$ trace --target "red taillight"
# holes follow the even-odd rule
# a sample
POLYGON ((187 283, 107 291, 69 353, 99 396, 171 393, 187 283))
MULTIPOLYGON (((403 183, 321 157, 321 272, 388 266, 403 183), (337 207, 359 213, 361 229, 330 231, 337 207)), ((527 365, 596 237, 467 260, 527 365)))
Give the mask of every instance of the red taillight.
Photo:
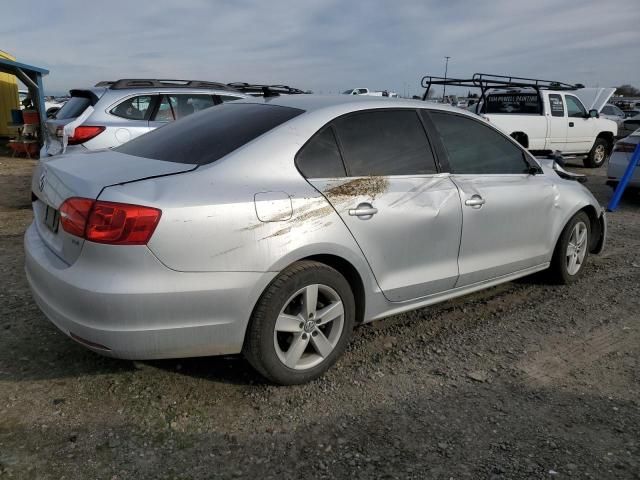
POLYGON ((635 151, 636 145, 636 144, 629 143, 623 142, 617 142, 614 147, 614 151, 617 152, 622 152, 631 153, 635 151))
POLYGON ((125 245, 145 245, 151 237, 161 216, 161 211, 158 209, 136 205, 97 201, 89 216, 85 232, 85 238, 91 241, 102 243, 125 245))
POLYGON ((76 127, 72 136, 68 137, 68 145, 74 145, 81 144, 89 140, 94 138, 98 135, 105 130, 106 126, 83 126, 85 125, 76 127))
POLYGON ((88 216, 91 209, 95 201, 85 198, 73 197, 66 200, 60 207, 60 224, 65 231, 73 235, 80 237, 84 237, 84 233, 88 216))
POLYGON ((88 199, 73 197, 65 201, 60 209, 62 227, 67 232, 93 242, 120 245, 144 245, 148 243, 157 225, 161 215, 161 210, 143 206, 102 201, 95 201, 88 199))

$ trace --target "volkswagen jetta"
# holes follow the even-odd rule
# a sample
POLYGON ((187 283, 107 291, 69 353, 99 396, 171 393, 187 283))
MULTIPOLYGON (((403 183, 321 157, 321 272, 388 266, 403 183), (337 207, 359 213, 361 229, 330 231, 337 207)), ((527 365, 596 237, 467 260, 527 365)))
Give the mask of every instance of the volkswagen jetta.
POLYGON ((606 228, 604 212, 589 191, 565 173, 535 159, 516 142, 473 114, 425 102, 310 95, 241 100, 208 109, 153 131, 111 151, 65 156, 39 164, 32 179, 34 220, 25 235, 26 271, 36 302, 49 319, 68 336, 96 352, 120 358, 146 359, 244 353, 252 365, 269 380, 282 384, 302 383, 319 377, 343 354, 355 325, 415 309, 544 270, 559 284, 574 281, 584 270, 589 253, 599 253, 604 247, 606 228))

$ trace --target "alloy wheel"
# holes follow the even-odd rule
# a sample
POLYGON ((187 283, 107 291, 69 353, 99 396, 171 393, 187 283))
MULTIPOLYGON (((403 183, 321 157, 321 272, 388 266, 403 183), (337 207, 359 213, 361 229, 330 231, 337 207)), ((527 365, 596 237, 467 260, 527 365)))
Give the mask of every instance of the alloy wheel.
POLYGON ((567 273, 570 275, 576 275, 582 266, 588 245, 588 232, 586 224, 581 221, 575 224, 572 230, 567 247, 566 256, 566 261, 567 273))
POLYGON ((281 362, 289 368, 297 370, 305 370, 315 367, 325 360, 335 348, 341 336, 344 325, 344 309, 342 301, 336 291, 328 286, 321 284, 312 284, 301 288, 288 299, 277 318, 274 331, 274 345, 276 353, 281 362))
POLYGON ((600 144, 596 146, 594 153, 594 159, 597 164, 601 164, 605 159, 606 155, 606 151, 604 145, 600 144))

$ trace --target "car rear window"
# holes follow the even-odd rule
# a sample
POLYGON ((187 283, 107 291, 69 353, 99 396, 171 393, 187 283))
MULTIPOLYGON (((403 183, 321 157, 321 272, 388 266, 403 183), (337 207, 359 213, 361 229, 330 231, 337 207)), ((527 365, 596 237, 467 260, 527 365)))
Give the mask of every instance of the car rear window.
POLYGON ((212 163, 254 139, 304 112, 299 109, 274 105, 230 102, 201 111, 178 121, 170 123, 120 146, 114 150, 125 154, 152 159, 180 163, 202 165, 212 163))
POLYGON ((62 107, 56 114, 54 118, 61 119, 68 119, 75 118, 81 115, 87 107, 91 105, 91 100, 86 97, 72 96, 62 107))
POLYGON ((541 114, 539 98, 536 93, 515 93, 495 94, 491 94, 487 96, 486 105, 486 113, 491 114, 541 114))

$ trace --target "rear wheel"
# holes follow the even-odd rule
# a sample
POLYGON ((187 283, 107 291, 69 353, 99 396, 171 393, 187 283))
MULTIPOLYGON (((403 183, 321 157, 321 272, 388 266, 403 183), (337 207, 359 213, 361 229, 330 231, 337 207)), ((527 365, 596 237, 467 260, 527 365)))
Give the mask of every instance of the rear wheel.
POLYGON ((603 165, 607 159, 610 153, 610 143, 604 138, 600 137, 596 139, 596 140, 591 150, 588 155, 584 160, 584 167, 597 168, 603 165))
POLYGON ((553 283, 568 284, 574 282, 581 275, 588 257, 589 252, 590 230, 590 220, 585 212, 578 212, 566 225, 559 239, 555 249, 549 271, 550 279, 553 283))
POLYGON ((253 367, 270 381, 283 385, 300 384, 318 378, 332 366, 345 349, 351 336, 355 318, 355 305, 353 294, 347 281, 337 270, 318 262, 304 261, 295 264, 283 271, 267 288, 256 305, 248 330, 243 352, 253 367))

